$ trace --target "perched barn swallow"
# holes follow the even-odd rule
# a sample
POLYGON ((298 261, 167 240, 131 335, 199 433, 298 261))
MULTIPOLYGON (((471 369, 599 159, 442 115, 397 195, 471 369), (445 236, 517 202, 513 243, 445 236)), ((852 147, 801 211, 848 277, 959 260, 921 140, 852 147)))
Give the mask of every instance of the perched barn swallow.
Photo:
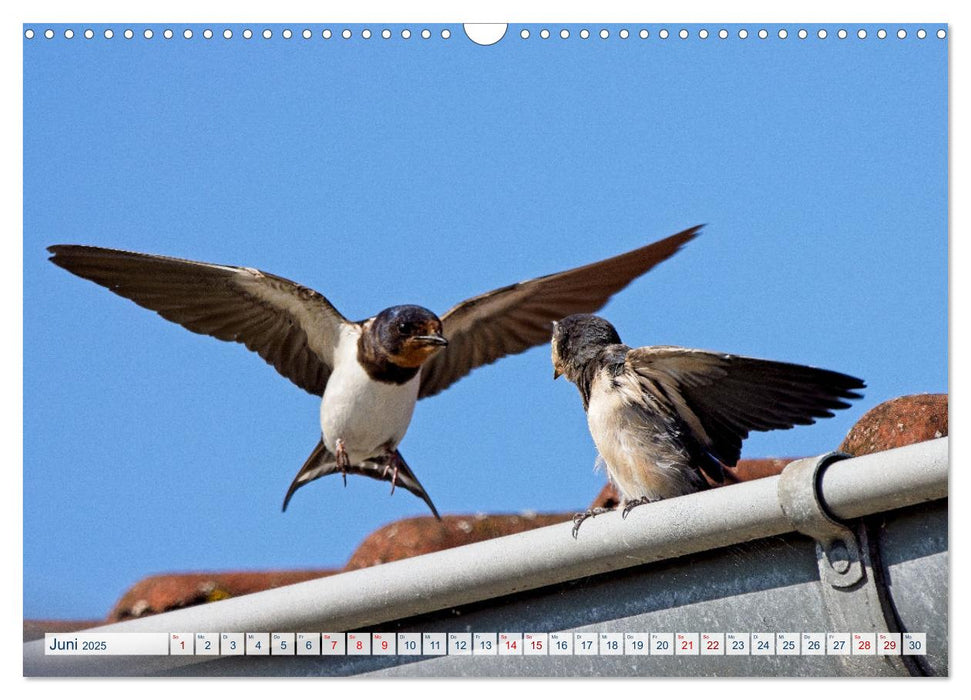
POLYGON ((250 268, 226 266, 89 246, 57 245, 48 248, 53 263, 129 299, 194 332, 244 344, 299 387, 322 398, 320 417, 322 437, 295 477, 284 498, 283 511, 296 490, 317 478, 337 472, 359 474, 399 485, 424 500, 437 519, 439 512, 397 449, 408 428, 417 399, 435 395, 476 368, 547 342, 554 320, 571 313, 595 311, 629 283, 678 251, 701 227, 694 227, 653 244, 589 265, 507 286, 463 301, 438 318, 431 310, 415 305, 393 306, 361 322, 349 322, 321 294, 281 277, 250 268))
MULTIPOLYGON (((589 429, 610 478, 621 493, 624 518, 634 506, 709 488, 702 472, 716 482, 724 482, 723 466, 734 467, 739 458, 742 442, 751 431, 765 431, 815 423, 815 418, 832 417, 832 410, 850 407, 845 401, 862 397, 854 390, 866 387, 862 380, 840 373, 798 365, 673 346, 631 348, 623 343, 614 327, 601 317, 577 313, 554 323, 551 345, 555 379, 562 375, 578 387, 587 416, 589 429)), ((609 510, 601 507, 574 516, 574 538, 583 520, 609 510)))

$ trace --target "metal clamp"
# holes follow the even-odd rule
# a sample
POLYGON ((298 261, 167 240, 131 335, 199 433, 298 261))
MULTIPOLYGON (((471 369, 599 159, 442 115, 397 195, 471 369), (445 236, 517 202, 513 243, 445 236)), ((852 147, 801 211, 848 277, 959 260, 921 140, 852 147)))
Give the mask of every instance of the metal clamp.
MULTIPOLYGON (((821 476, 826 467, 850 456, 839 452, 831 452, 820 456, 797 460, 785 466, 778 483, 778 497, 781 508, 797 531, 813 538, 816 543, 816 554, 821 583, 820 595, 830 630, 883 632, 897 629, 885 595, 885 585, 880 574, 877 552, 870 545, 866 522, 861 519, 854 531, 834 518, 825 508, 821 492, 821 476)), ((845 671, 856 675, 920 674, 911 657, 888 655, 871 656, 849 655, 838 657, 845 671)))
POLYGON ((782 472, 778 485, 778 495, 780 506, 796 530, 816 540, 817 555, 821 579, 835 588, 847 588, 856 584, 865 577, 860 545, 852 530, 833 518, 824 507, 820 492, 820 478, 823 471, 829 464, 848 458, 847 453, 831 452, 820 456, 797 460, 789 464, 782 472))

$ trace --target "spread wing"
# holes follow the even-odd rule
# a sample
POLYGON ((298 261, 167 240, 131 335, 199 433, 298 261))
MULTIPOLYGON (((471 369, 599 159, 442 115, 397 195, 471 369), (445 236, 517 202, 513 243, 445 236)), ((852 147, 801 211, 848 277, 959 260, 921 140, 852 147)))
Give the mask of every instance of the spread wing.
POLYGON ((462 302, 442 316, 444 336, 450 341, 448 347, 433 357, 422 368, 419 398, 435 395, 480 366, 489 364, 507 355, 519 353, 550 340, 553 322, 571 314, 595 312, 633 280, 676 253, 682 246, 696 236, 700 225, 662 240, 618 256, 577 268, 522 282, 489 292, 462 302))
POLYGON ((81 277, 92 281, 194 332, 244 344, 296 385, 313 394, 322 395, 333 365, 333 353, 338 341, 341 326, 348 322, 322 295, 289 280, 253 269, 211 264, 104 248, 70 245, 56 245, 48 248, 53 263, 81 277))
POLYGON ((642 390, 675 410, 688 426, 701 447, 725 465, 734 466, 740 457, 741 444, 751 431, 767 431, 814 423, 816 418, 833 417, 832 410, 850 407, 846 401, 862 397, 856 390, 866 387, 860 379, 836 372, 799 365, 676 347, 658 346, 632 349, 626 357, 627 372, 639 379, 642 390))

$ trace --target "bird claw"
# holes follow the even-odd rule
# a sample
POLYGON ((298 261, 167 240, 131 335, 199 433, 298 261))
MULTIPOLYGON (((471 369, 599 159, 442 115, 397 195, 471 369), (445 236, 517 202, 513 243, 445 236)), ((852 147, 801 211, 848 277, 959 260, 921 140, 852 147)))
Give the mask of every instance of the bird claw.
POLYGON ((632 500, 627 502, 624 507, 622 513, 622 519, 626 519, 627 516, 632 509, 638 506, 648 503, 652 502, 647 496, 632 500))
POLYGON ((392 453, 390 457, 389 464, 385 466, 384 473, 386 477, 389 468, 393 467, 390 480, 391 484, 391 494, 394 494, 398 474, 400 461, 396 453, 392 453))
POLYGON ((582 523, 589 518, 595 517, 600 514, 613 510, 614 509, 600 507, 596 508, 588 509, 582 513, 578 513, 573 516, 573 520, 574 526, 572 530, 572 535, 574 539, 577 539, 579 528, 582 523))

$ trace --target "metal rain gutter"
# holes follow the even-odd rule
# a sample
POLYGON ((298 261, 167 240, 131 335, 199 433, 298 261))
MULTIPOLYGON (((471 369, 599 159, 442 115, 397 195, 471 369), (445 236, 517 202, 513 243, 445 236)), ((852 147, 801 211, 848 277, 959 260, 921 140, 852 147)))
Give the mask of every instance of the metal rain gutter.
MULTIPOLYGON (((659 502, 633 510, 625 521, 616 512, 587 520, 573 541, 570 522, 218 602, 91 629, 85 633, 113 632, 340 631, 353 630, 596 575, 792 532, 797 528, 779 500, 780 476, 775 476, 659 502)), ((817 478, 818 497, 832 517, 843 521, 948 497, 948 440, 942 438, 874 454, 829 463, 817 478)), ((110 657, 45 657, 43 639, 24 644, 24 675, 87 675, 104 666, 110 657)), ((171 656, 126 659, 128 667, 139 663, 144 673, 157 673, 212 659, 171 656)))

